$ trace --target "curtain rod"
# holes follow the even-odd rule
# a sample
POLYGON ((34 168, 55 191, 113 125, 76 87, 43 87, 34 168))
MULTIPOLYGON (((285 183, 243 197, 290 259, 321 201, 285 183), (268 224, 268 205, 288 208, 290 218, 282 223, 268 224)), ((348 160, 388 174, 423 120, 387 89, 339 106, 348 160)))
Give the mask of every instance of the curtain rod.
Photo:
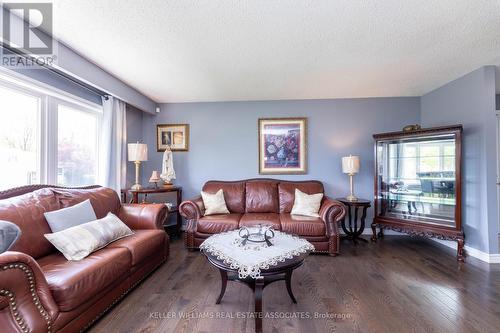
MULTIPOLYGON (((97 95, 104 97, 106 100, 109 98, 109 94, 99 89, 76 78, 58 69, 53 67, 46 64, 40 64, 40 66, 57 75, 79 86, 92 92, 97 95)), ((25 53, 20 50, 13 48, 0 41, 0 47, 22 57, 26 59, 32 57, 25 53)))

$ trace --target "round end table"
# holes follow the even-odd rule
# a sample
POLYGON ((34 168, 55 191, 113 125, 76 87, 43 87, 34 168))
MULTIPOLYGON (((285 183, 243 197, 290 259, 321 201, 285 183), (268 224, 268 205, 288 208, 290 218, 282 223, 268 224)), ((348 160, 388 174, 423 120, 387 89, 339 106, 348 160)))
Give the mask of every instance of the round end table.
POLYGON ((364 232, 365 226, 365 222, 367 210, 371 205, 371 200, 359 199, 356 201, 350 201, 345 198, 337 198, 336 200, 342 203, 347 206, 347 216, 341 221, 341 225, 343 230, 346 235, 344 238, 350 239, 356 244, 358 239, 367 242, 367 240, 359 236, 364 232), (348 221, 348 225, 346 225, 346 218, 348 221), (361 210, 361 216, 359 211, 361 210))

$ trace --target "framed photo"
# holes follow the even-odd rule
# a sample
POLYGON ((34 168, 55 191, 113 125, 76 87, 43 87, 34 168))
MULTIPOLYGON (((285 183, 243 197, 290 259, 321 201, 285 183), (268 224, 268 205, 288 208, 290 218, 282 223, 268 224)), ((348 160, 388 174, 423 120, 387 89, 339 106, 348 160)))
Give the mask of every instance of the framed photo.
POLYGON ((157 151, 161 152, 165 151, 166 147, 169 145, 172 151, 189 151, 189 124, 157 124, 157 151))
POLYGON ((258 119, 259 135, 259 174, 305 174, 307 171, 306 165, 307 157, 307 118, 268 118, 268 119, 258 119))

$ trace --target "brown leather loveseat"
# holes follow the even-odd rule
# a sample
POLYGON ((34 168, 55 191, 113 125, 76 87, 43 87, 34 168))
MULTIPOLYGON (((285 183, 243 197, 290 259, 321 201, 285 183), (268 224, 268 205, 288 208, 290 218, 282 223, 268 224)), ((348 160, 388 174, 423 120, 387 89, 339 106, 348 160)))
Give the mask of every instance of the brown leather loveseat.
POLYGON ((341 203, 325 196, 319 212, 320 218, 292 215, 290 214, 295 198, 295 188, 307 194, 324 193, 324 188, 322 183, 318 181, 287 181, 271 179, 251 179, 239 181, 209 181, 203 186, 202 191, 216 193, 219 189, 223 190, 226 204, 230 214, 204 216, 203 200, 199 197, 183 202, 180 206, 180 212, 187 220, 188 224, 185 236, 185 244, 188 249, 196 249, 208 237, 213 234, 237 229, 242 226, 250 226, 258 224, 271 224, 275 229, 303 237, 313 244, 318 252, 328 253, 333 256, 339 253, 339 239, 338 222, 345 216, 346 210, 345 206, 341 203))
POLYGON ((11 250, 0 254, 0 332, 77 332, 86 328, 132 288, 168 258, 169 240, 162 225, 167 213, 165 205, 122 205, 116 192, 108 188, 96 187, 85 189, 71 189, 51 187, 40 185, 0 192, 0 219, 12 222, 18 225, 23 234, 11 250), (78 261, 69 261, 48 242, 43 235, 51 232, 43 213, 74 205, 89 198, 98 218, 102 218, 109 212, 114 213, 134 231, 134 235, 120 239, 78 261))

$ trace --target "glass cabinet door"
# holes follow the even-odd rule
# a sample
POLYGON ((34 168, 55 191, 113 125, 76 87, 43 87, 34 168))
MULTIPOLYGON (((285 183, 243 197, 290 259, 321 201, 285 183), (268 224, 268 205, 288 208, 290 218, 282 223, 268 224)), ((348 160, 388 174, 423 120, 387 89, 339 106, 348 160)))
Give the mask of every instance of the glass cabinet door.
POLYGON ((453 227, 455 226, 456 186, 456 143, 454 134, 447 134, 427 137, 419 137, 378 141, 376 146, 377 162, 377 216, 411 220, 426 223, 430 223, 453 227))

